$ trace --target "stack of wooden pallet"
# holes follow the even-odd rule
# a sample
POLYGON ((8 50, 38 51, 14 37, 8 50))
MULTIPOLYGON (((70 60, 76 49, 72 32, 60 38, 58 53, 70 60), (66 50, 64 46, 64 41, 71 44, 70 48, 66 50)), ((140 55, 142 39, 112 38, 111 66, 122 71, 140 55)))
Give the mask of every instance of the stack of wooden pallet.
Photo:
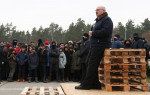
POLYGON ((23 91, 22 90, 21 95, 65 95, 61 87, 54 88, 50 87, 31 87, 33 88, 29 87, 25 87, 23 91))
POLYGON ((145 62, 146 53, 144 49, 106 49, 105 51, 103 60, 101 62, 98 71, 99 69, 99 79, 103 86, 105 86, 107 92, 108 91, 113 91, 115 87, 116 89, 114 90, 129 91, 130 91, 134 89, 138 89, 142 91, 148 91, 148 86, 146 82, 146 60, 145 62))

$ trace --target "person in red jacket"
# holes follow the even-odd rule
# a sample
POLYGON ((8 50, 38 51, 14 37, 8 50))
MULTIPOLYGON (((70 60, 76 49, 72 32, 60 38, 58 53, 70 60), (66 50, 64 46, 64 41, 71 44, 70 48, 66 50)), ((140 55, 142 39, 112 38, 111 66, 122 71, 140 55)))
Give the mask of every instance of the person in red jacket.
POLYGON ((20 46, 18 45, 20 44, 17 44, 15 50, 15 55, 17 55, 21 50, 20 46))

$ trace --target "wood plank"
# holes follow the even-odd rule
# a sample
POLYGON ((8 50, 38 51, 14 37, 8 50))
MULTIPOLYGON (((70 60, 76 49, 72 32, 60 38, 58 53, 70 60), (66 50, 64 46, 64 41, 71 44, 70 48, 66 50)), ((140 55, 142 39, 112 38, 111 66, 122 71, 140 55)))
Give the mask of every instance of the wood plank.
POLYGON ((65 95, 62 89, 60 88, 62 87, 57 87, 57 89, 59 93, 59 95, 65 95))
POLYGON ((37 87, 33 87, 31 90, 29 95, 35 95, 37 90, 37 87))
POLYGON ((40 87, 40 95, 44 95, 44 87, 40 87))
POLYGON ((29 89, 29 87, 25 87, 21 93, 21 95, 26 95, 26 94, 29 89))
POLYGON ((48 87, 49 89, 49 94, 51 95, 55 95, 54 89, 52 87, 48 87))

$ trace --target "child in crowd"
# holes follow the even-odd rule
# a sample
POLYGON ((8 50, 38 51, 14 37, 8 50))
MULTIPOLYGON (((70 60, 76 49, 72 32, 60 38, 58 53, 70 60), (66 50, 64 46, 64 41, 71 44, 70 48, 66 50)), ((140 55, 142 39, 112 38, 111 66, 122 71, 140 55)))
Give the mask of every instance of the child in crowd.
POLYGON ((26 48, 27 47, 23 46, 22 45, 21 50, 17 55, 17 59, 19 71, 18 69, 19 73, 18 71, 18 80, 17 80, 19 83, 22 79, 23 82, 25 82, 25 65, 28 60, 28 54, 26 50, 26 48))
POLYGON ((35 77, 35 81, 38 82, 37 72, 37 68, 39 63, 39 59, 38 55, 35 50, 34 48, 30 51, 33 52, 29 55, 28 59, 29 69, 29 78, 28 82, 30 83, 32 78, 35 77))
POLYGON ((39 59, 39 70, 40 68, 39 72, 40 74, 39 73, 39 78, 41 78, 41 80, 45 83, 49 82, 46 80, 46 71, 47 57, 47 49, 46 51, 45 47, 43 43, 41 43, 37 53, 38 53, 39 59))
POLYGON ((15 48, 15 55, 17 55, 21 50, 20 45, 18 43, 15 48))
POLYGON ((11 52, 8 53, 8 57, 7 57, 10 70, 9 73, 8 80, 7 78, 8 82, 12 82, 13 81, 13 77, 15 72, 16 64, 16 59, 15 50, 13 49, 8 50, 11 52))
POLYGON ((62 46, 59 50, 60 53, 59 58, 59 65, 60 79, 63 83, 64 81, 64 71, 66 63, 66 57, 64 53, 62 46))

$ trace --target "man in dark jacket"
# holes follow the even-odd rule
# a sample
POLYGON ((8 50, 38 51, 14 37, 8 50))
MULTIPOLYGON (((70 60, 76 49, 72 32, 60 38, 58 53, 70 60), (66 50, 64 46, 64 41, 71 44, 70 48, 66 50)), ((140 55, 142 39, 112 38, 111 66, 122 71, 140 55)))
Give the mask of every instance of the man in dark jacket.
POLYGON ((133 49, 144 49, 144 41, 139 37, 140 36, 136 33, 133 34, 134 40, 132 46, 133 49))
POLYGON ((15 48, 17 44, 17 40, 18 39, 14 38, 12 44, 13 48, 15 48))
POLYGON ((81 81, 83 81, 85 77, 87 69, 87 65, 86 61, 90 48, 89 35, 86 33, 84 33, 83 36, 83 40, 81 44, 82 44, 79 52, 78 55, 80 57, 80 61, 82 73, 82 76, 81 81))
POLYGON ((8 73, 9 69, 8 62, 7 61, 8 49, 4 42, 1 42, 1 46, 0 47, 2 54, 2 56, 0 56, 1 57, 0 60, 1 58, 1 62, 0 65, 1 63, 0 69, 1 67, 1 78, 2 80, 6 80, 9 72, 8 73))
POLYGON ((50 61, 49 59, 50 63, 50 67, 49 80, 50 82, 52 79, 52 74, 53 70, 55 70, 56 80, 59 81, 59 52, 57 48, 56 47, 56 42, 54 41, 53 40, 51 48, 49 52, 49 55, 50 59, 49 57, 50 61))
POLYGON ((0 48, 0 83, 2 79, 2 66, 4 63, 3 53, 3 49, 1 45, 0 48))
POLYGON ((47 82, 46 79, 46 71, 47 57, 47 49, 46 51, 45 47, 43 43, 41 43, 37 53, 38 53, 39 57, 39 64, 38 69, 38 73, 39 77, 38 75, 39 79, 40 79, 45 83, 47 82), (42 78, 43 79, 41 79, 41 78, 42 78))
POLYGON ((65 69, 65 80, 68 82, 70 79, 70 70, 71 58, 70 53, 68 47, 64 47, 64 52, 66 56, 66 61, 67 61, 65 69))
POLYGON ((42 39, 39 39, 38 41, 38 45, 35 47, 36 53, 38 51, 40 46, 43 42, 42 43, 42 39))
POLYGON ((32 50, 32 54, 30 54, 28 58, 29 70, 29 81, 28 82, 30 83, 33 76, 34 74, 35 80, 37 83, 38 81, 37 73, 37 69, 39 62, 39 58, 37 53, 36 55, 36 52, 34 48, 32 50))
POLYGON ((113 50, 115 48, 123 48, 123 46, 120 40, 120 35, 116 34, 115 36, 114 34, 114 41, 112 45, 113 50))
POLYGON ((106 11, 105 7, 101 6, 99 7, 97 7, 96 12, 97 17, 95 26, 92 29, 92 31, 89 31, 89 36, 91 37, 90 41, 91 43, 90 54, 88 58, 89 58, 87 72, 85 78, 81 83, 80 85, 75 87, 75 89, 101 89, 101 85, 99 81, 98 74, 98 69, 100 62, 104 55, 104 52, 105 48, 110 48, 111 46, 111 40, 113 28, 113 24, 111 19, 108 15, 106 11))
POLYGON ((20 82, 22 80, 24 83, 25 81, 25 65, 28 60, 28 54, 25 47, 27 46, 23 46, 22 45, 21 50, 17 55, 16 57, 18 64, 18 69, 19 67, 18 71, 19 70, 18 76, 18 80, 16 81, 20 82))

